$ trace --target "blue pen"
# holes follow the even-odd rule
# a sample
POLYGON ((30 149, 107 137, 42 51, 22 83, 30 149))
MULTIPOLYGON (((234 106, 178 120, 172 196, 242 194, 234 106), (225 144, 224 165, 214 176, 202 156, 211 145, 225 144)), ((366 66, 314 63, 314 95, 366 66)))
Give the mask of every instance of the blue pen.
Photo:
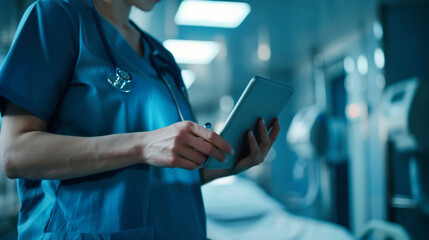
POLYGON ((206 122, 203 126, 207 129, 211 130, 212 124, 210 122, 206 122))
MULTIPOLYGON (((210 122, 206 122, 203 126, 205 128, 209 130, 211 130, 212 124, 210 122)), ((198 169, 202 168, 202 166, 203 168, 206 162, 204 162, 204 164, 198 167, 198 169)), ((202 139, 201 137, 200 139, 202 139)))

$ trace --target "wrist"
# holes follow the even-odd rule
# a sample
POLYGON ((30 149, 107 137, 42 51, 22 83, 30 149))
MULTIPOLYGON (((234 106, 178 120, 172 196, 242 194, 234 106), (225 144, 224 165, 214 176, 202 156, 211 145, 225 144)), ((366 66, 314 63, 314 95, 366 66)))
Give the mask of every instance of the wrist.
POLYGON ((127 133, 123 134, 117 134, 98 137, 94 137, 95 146, 95 150, 98 156, 96 158, 100 160, 103 159, 107 160, 108 159, 116 161, 121 160, 122 164, 129 165, 137 164, 142 163, 143 149, 141 142, 144 135, 140 133, 127 133))
POLYGON ((128 140, 128 149, 127 151, 129 156, 134 159, 136 164, 147 163, 145 156, 145 149, 147 136, 147 132, 138 132, 136 133, 131 133, 128 140))

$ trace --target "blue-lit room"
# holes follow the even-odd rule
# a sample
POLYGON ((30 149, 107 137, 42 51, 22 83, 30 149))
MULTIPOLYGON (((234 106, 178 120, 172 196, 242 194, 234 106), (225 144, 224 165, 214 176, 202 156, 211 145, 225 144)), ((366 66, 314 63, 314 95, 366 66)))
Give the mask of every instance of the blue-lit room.
POLYGON ((1 0, 0 8, 0 240, 135 240, 139 239, 178 240, 208 239, 213 240, 418 240, 429 239, 429 110, 429 2, 425 0, 253 0, 227 1, 199 0, 1 0))

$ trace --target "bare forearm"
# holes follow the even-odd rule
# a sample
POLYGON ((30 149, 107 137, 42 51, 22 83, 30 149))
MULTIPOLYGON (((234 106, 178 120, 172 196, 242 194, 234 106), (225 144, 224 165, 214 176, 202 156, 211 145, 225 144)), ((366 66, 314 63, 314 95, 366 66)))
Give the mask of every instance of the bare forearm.
POLYGON ((66 179, 79 177, 125 167, 135 164, 143 163, 158 167, 182 168, 189 170, 194 170, 199 168, 208 156, 221 160, 225 158, 224 152, 233 153, 232 147, 218 135, 193 122, 185 121, 152 131, 92 137, 76 137, 53 134, 46 132, 48 123, 11 102, 6 105, 0 137, 0 160, 3 164, 6 175, 11 178, 48 179, 66 179))
POLYGON ((12 140, 6 141, 3 159, 5 162, 5 169, 10 177, 15 178, 46 179, 66 179, 84 176, 106 171, 120 168, 135 164, 140 162, 139 157, 138 148, 133 148, 131 143, 135 142, 140 134, 124 134, 110 135, 98 137, 77 137, 57 135, 41 131, 32 131, 21 135, 12 140))

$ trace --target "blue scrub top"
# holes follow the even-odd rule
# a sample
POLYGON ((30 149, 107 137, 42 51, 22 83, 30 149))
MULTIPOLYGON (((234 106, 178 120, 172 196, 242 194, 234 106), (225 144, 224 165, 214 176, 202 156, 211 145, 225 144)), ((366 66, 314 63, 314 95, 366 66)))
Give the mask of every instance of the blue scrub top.
MULTIPOLYGON (((102 27, 118 64, 133 75, 131 93, 123 93, 108 83, 107 76, 116 70, 110 62, 89 6, 82 0, 40 0, 29 7, 23 16, 10 51, 0 71, 0 93, 2 114, 6 99, 18 105, 48 123, 48 131, 56 134, 91 137, 112 134, 155 130, 177 122, 179 118, 175 104, 167 88, 157 75, 150 63, 147 55, 142 57, 133 50, 111 24, 102 18, 102 27)), ((201 194, 199 172, 180 169, 160 168, 142 164, 72 180, 38 180, 18 179, 18 191, 22 203, 18 223, 19 239, 206 239, 205 215, 201 194)), ((192 120, 191 110, 181 92, 175 87, 174 92, 180 103, 185 119, 192 120)), ((169 81, 176 86, 170 76, 169 81)))

